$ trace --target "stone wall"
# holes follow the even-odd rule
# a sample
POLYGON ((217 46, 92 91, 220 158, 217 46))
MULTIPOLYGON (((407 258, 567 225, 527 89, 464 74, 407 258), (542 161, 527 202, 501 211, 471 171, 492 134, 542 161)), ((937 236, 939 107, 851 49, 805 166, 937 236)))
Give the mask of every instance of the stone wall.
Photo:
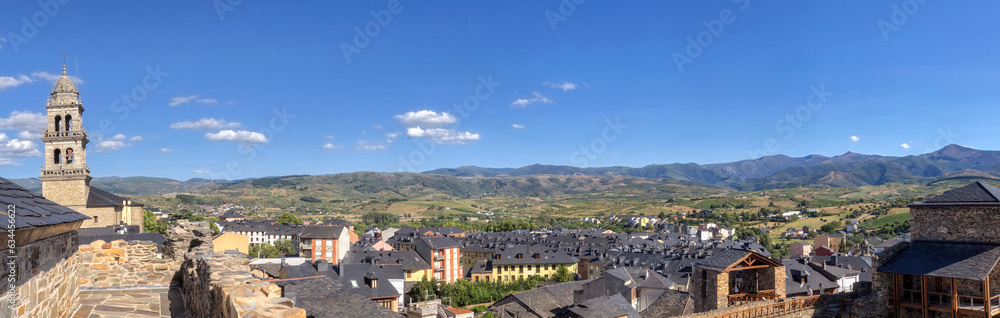
POLYGON ((4 297, 0 312, 0 317, 69 317, 79 302, 78 269, 75 253, 78 242, 77 232, 73 231, 14 248, 16 254, 10 254, 6 251, 0 254, 0 260, 5 264, 14 262, 15 274, 11 278, 9 268, 5 266, 5 283, 0 283, 0 290, 4 297), (8 310, 12 298, 15 302, 13 306, 14 310, 8 310), (9 289, 9 285, 14 285, 13 293, 9 289))
POLYGON ((80 275, 79 282, 82 287, 101 287, 160 286, 170 286, 175 273, 180 270, 181 262, 170 259, 163 259, 161 254, 157 251, 157 244, 150 241, 130 241, 118 240, 110 242, 99 240, 86 245, 79 246, 77 256, 80 266, 80 275))
POLYGON ((869 314, 873 317, 888 317, 893 311, 891 302, 893 295, 892 285, 893 281, 892 274, 877 272, 878 268, 909 247, 909 242, 901 242, 891 247, 876 255, 872 259, 872 292, 865 296, 859 298, 854 301, 854 311, 869 314))
POLYGON ((940 240, 1000 243, 1000 207, 972 207, 950 206, 911 206, 911 240, 940 240))
MULTIPOLYGON (((721 309, 679 316, 682 318, 702 318, 719 317, 724 315, 762 306, 769 306, 783 301, 787 302, 796 298, 790 298, 779 301, 766 301, 756 302, 739 306, 724 308, 721 309)), ((821 313, 821 308, 818 310, 814 308, 810 308, 801 311, 780 316, 771 316, 773 317, 796 318, 801 318, 814 317, 817 313, 821 313)))
MULTIPOLYGON (((294 307, 294 301, 281 297, 281 288, 275 284, 255 278, 250 274, 249 259, 235 255, 214 253, 211 241, 211 233, 206 222, 190 222, 182 221, 168 231, 167 238, 173 258, 184 251, 182 255, 184 260, 178 273, 189 316, 194 318, 221 317, 227 318, 250 317, 279 317, 306 318, 306 313, 303 309, 294 307)), ((164 250, 165 258, 167 249, 165 245, 164 250)))

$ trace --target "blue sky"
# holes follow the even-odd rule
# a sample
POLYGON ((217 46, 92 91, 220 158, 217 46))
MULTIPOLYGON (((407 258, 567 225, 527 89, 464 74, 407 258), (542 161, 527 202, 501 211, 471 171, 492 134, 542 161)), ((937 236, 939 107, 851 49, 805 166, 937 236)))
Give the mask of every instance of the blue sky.
POLYGON ((855 1, 834 3, 789 1, 584 1, 454 2, 396 1, 307 1, 281 4, 246 1, 179 1, 151 3, 130 1, 52 2, 44 7, 35 2, 6 2, 0 16, 0 173, 7 178, 37 177, 42 163, 39 119, 66 51, 69 74, 77 78, 85 110, 83 122, 89 133, 88 162, 94 175, 228 178, 363 171, 418 171, 461 166, 518 167, 535 163, 582 166, 633 166, 680 162, 713 163, 749 159, 769 154, 834 156, 846 152, 902 156, 929 152, 953 142, 979 149, 1000 149, 1000 128, 993 117, 1000 94, 1000 43, 992 15, 1000 4, 984 1, 855 1))

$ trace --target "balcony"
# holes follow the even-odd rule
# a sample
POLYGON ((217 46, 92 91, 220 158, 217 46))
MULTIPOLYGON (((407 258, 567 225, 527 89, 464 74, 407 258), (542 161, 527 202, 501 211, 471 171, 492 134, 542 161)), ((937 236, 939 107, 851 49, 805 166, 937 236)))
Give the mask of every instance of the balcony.
MULTIPOLYGON (((955 309, 964 314, 973 314, 982 315, 985 311, 984 304, 982 296, 975 296, 927 291, 927 304, 929 310, 945 312, 951 312, 955 309)), ((900 289, 899 301, 902 306, 918 309, 922 309, 922 294, 920 290, 914 289, 900 289)), ((990 297, 990 306, 991 316, 1000 313, 1000 294, 990 297)))
POLYGON ((44 167, 41 171, 41 178, 43 179, 47 178, 70 177, 82 177, 89 176, 90 172, 89 167, 77 169, 57 170, 45 170, 44 167))
POLYGON ((729 306, 738 306, 749 303, 753 302, 769 300, 776 300, 777 298, 775 291, 772 289, 770 290, 761 290, 755 293, 730 294, 728 298, 729 306))
POLYGON ((43 141, 46 142, 58 141, 75 140, 88 137, 86 131, 63 131, 53 132, 47 131, 43 133, 43 141))

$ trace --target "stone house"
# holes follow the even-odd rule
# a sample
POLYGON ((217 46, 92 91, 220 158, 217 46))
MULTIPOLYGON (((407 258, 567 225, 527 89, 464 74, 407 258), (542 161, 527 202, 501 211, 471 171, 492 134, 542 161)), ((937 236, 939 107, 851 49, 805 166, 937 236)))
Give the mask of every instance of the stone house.
POLYGON ((812 251, 812 247, 809 243, 802 241, 798 241, 790 244, 790 255, 795 256, 809 256, 812 251))
POLYGON ((981 182, 976 182, 909 206, 911 213, 910 225, 912 242, 900 244, 883 252, 884 256, 875 278, 879 293, 888 298, 892 314, 896 317, 925 317, 994 316, 1000 313, 1000 267, 996 266, 1000 258, 1000 188, 981 182))
POLYGON ((785 298, 785 266, 778 262, 752 251, 732 249, 727 249, 719 252, 694 264, 694 272, 688 292, 693 296, 695 312, 706 312, 726 308, 737 305, 748 300, 773 300, 785 298))

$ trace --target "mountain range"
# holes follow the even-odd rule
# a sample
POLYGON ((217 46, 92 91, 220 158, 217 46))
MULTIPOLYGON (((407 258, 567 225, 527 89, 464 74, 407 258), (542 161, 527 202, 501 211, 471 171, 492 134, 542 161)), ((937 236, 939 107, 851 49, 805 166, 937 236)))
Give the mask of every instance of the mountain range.
MULTIPOLYGON (((691 163, 657 164, 643 167, 606 167, 584 168, 568 166, 536 164, 518 168, 491 168, 471 166, 430 170, 422 173, 380 173, 360 172, 319 176, 294 176, 254 178, 231 181, 196 179, 181 181, 165 178, 139 177, 103 177, 94 179, 91 185, 115 193, 129 195, 140 195, 193 192, 217 189, 282 187, 315 184, 333 185, 346 196, 362 196, 368 193, 394 192, 406 197, 405 192, 420 189, 461 196, 501 193, 513 195, 539 195, 606 190, 614 185, 592 186, 592 182, 614 180, 614 184, 633 184, 632 178, 642 183, 658 183, 751 191, 768 189, 802 187, 853 187, 890 183, 925 184, 954 179, 989 179, 1000 180, 1000 151, 978 150, 953 144, 931 153, 901 157, 866 155, 850 152, 834 157, 815 155, 800 157, 773 155, 751 160, 702 165, 691 163), (543 175, 556 176, 587 176, 592 178, 573 178, 550 182, 534 177, 543 175)), ((11 180, 33 191, 40 192, 42 183, 36 178, 11 180)))

